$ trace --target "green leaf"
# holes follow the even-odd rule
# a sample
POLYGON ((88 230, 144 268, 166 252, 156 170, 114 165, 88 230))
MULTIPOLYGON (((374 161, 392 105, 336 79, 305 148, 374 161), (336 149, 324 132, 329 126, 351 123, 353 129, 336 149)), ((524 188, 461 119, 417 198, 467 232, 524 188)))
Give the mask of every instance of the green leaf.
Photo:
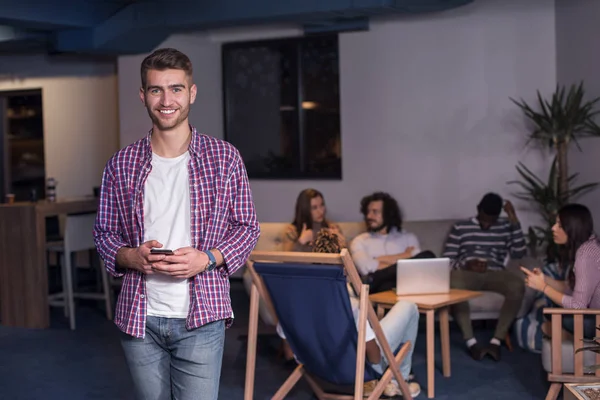
MULTIPOLYGON (((531 105, 522 99, 509 98, 523 113, 526 119, 531 123, 527 139, 527 144, 534 140, 548 145, 555 151, 568 151, 568 147, 572 142, 581 151, 579 139, 583 137, 600 137, 600 126, 596 121, 596 117, 600 116, 600 97, 586 99, 584 81, 568 86, 557 84, 555 89, 551 96, 545 98, 538 89, 535 95, 535 102, 531 105)), ((556 156, 550 168, 547 179, 541 179, 520 161, 516 167, 519 179, 506 182, 517 187, 518 191, 513 194, 516 198, 532 202, 535 206, 542 219, 547 226, 534 227, 530 234, 535 235, 546 245, 553 245, 550 228, 554 223, 556 215, 561 206, 567 202, 597 188, 599 183, 588 183, 578 186, 574 186, 579 174, 569 175, 568 170, 560 167, 556 156), (566 189, 559 183, 559 171, 567 170, 566 189)), ((532 236, 530 242, 537 240, 532 236)))

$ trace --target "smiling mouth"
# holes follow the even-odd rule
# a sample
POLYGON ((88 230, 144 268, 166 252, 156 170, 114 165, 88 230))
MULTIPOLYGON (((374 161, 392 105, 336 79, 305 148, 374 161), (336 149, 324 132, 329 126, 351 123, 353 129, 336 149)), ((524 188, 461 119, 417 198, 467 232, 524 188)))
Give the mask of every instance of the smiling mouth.
POLYGON ((168 115, 172 114, 177 110, 173 109, 168 109, 170 110, 159 110, 160 113, 164 115, 168 115))

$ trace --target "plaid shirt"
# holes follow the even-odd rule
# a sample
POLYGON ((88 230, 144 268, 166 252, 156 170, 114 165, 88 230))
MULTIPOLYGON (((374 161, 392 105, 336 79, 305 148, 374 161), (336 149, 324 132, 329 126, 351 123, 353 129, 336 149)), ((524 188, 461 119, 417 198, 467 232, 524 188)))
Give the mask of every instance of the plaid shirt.
MULTIPOLYGON (((230 295, 229 276, 243 266, 259 238, 259 228, 246 171, 238 151, 227 142, 197 133, 192 127, 192 138, 189 146, 190 158, 189 167, 192 245, 199 250, 219 249, 224 258, 224 264, 211 272, 203 272, 189 280, 190 296, 190 306, 186 324, 187 329, 193 329, 214 321, 225 319, 229 328, 233 319, 230 295)), ((116 265, 116 253, 122 247, 137 247, 143 243, 144 231, 144 219, 143 204, 145 182, 151 170, 152 151, 149 133, 146 137, 119 151, 109 160, 104 170, 98 211, 94 232, 95 243, 109 273, 117 277, 124 276, 123 285, 116 306, 115 323, 123 332, 142 339, 145 335, 147 307, 145 275, 133 269, 123 269, 116 265)))

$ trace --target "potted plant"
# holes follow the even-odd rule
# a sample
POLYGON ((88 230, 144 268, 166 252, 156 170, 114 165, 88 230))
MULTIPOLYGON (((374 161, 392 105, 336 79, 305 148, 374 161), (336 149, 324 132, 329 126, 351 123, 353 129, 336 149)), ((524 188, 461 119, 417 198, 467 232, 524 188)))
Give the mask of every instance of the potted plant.
MULTIPOLYGON (((512 195, 522 200, 528 201, 534 204, 537 211, 542 218, 543 222, 543 226, 533 226, 529 228, 528 236, 530 248, 530 254, 534 257, 538 257, 538 249, 542 246, 549 246, 546 250, 546 255, 550 262, 553 261, 556 254, 556 249, 553 240, 551 228, 555 221, 557 212, 563 204, 558 183, 557 162, 557 158, 555 158, 551 166, 547 181, 541 179, 522 163, 519 163, 516 168, 522 180, 517 180, 509 181, 508 184, 518 185, 521 189, 512 195)), ((597 187, 599 183, 589 183, 575 187, 573 186, 578 176, 577 173, 570 175, 567 179, 567 183, 569 188, 563 197, 572 200, 597 187)))
POLYGON ((522 99, 518 100, 509 99, 522 110, 531 124, 531 129, 527 143, 536 141, 549 146, 556 153, 547 182, 539 178, 521 162, 516 168, 522 180, 509 182, 521 186, 522 190, 517 197, 534 202, 546 226, 532 228, 529 233, 531 245, 535 247, 541 243, 552 246, 551 227, 554 223, 558 209, 576 197, 596 187, 596 183, 586 184, 576 188, 570 188, 578 174, 570 175, 568 171, 568 152, 570 144, 574 143, 580 151, 579 138, 600 136, 600 127, 594 120, 600 113, 597 107, 600 96, 586 101, 583 81, 577 85, 573 85, 567 90, 565 86, 557 86, 550 100, 544 99, 538 90, 536 107, 531 106, 522 99))
MULTIPOLYGON (((582 351, 591 351, 595 353, 600 354, 600 337, 596 337, 592 339, 582 339, 583 346, 575 350, 575 354, 582 351)), ((600 368, 600 365, 593 365, 591 366, 586 366, 587 372, 595 372, 596 369, 600 368)), ((595 329, 600 331, 600 325, 595 329)))
POLYGON ((572 85, 567 93, 565 87, 557 86, 550 100, 545 100, 537 90, 537 105, 540 111, 536 111, 522 99, 518 101, 511 98, 511 101, 521 108, 525 115, 532 124, 532 129, 529 135, 528 143, 533 140, 548 144, 555 151, 557 167, 558 192, 561 202, 565 203, 568 199, 569 176, 568 171, 568 148, 571 143, 575 143, 579 150, 581 150, 577 140, 583 137, 600 136, 600 126, 596 125, 595 118, 600 112, 596 107, 600 97, 585 101, 585 92, 582 81, 579 85, 572 85))

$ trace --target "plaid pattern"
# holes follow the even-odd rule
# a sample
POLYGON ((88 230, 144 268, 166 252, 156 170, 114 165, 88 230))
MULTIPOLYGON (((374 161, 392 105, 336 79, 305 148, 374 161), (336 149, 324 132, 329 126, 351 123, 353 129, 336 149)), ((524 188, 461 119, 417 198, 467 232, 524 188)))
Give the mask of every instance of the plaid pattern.
MULTIPOLYGON (((230 327, 233 317, 229 289, 229 275, 244 265, 259 236, 259 228, 246 171, 239 152, 227 142, 197 133, 192 127, 192 138, 189 146, 190 158, 189 170, 190 180, 191 232, 192 245, 199 250, 218 249, 223 255, 225 264, 211 272, 204 272, 189 280, 190 292, 190 308, 186 323, 187 329, 192 329, 223 318, 230 327)), ((144 338, 147 308, 145 275, 137 271, 121 269, 115 264, 117 251, 122 247, 137 247, 143 242, 144 230, 143 202, 145 181, 150 172, 152 152, 149 132, 146 137, 119 151, 108 161, 103 176, 98 213, 94 231, 95 243, 109 273, 117 277, 124 276, 123 285, 116 306, 115 323, 124 332, 135 337, 144 338)))
POLYGON ((564 293, 562 300, 562 304, 563 308, 574 309, 583 309, 587 308, 596 309, 600 308, 600 242, 595 235, 593 235, 577 249, 572 272, 567 275, 570 279, 574 279, 574 285, 572 293, 564 293))

